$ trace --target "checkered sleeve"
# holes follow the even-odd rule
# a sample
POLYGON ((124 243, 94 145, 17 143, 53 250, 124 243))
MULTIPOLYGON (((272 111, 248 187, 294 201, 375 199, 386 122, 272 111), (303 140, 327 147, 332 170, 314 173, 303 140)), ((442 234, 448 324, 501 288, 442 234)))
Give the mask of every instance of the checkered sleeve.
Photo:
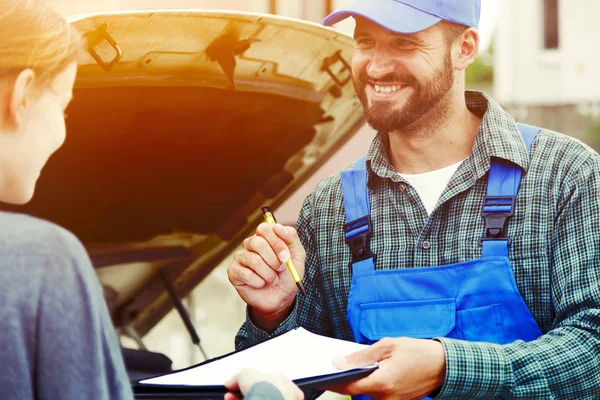
POLYGON ((276 330, 270 333, 263 330, 254 324, 250 316, 249 307, 246 310, 246 320, 241 327, 236 336, 235 343, 236 350, 240 350, 244 349, 278 335, 284 333, 297 327, 296 321, 297 319, 297 314, 298 302, 296 301, 290 314, 276 329, 276 330))
POLYGON ((551 280, 553 306, 556 313, 552 329, 537 340, 527 343, 520 341, 505 345, 478 343, 442 338, 437 339, 444 344, 447 359, 446 380, 437 398, 442 399, 465 398, 566 398, 589 399, 597 398, 600 385, 600 298, 600 165, 598 156, 589 152, 581 152, 589 156, 570 166, 569 170, 574 172, 566 175, 562 183, 562 192, 555 210, 556 215, 553 230, 551 280))
POLYGON ((305 298, 299 291, 290 315, 271 334, 256 326, 250 318, 249 308, 246 312, 246 320, 238 332, 235 339, 236 349, 241 350, 280 334, 301 326, 310 331, 319 334, 332 336, 331 321, 327 310, 324 306, 322 291, 322 281, 320 275, 320 266, 318 254, 314 245, 314 229, 312 223, 313 193, 305 199, 298 219, 297 228, 301 241, 307 253, 303 283, 307 293, 305 298))

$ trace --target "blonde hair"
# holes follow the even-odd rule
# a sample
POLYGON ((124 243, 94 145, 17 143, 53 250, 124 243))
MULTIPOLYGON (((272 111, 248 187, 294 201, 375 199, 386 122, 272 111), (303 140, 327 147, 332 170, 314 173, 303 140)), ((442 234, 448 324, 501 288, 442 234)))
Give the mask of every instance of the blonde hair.
POLYGON ((49 82, 60 72, 79 57, 85 47, 81 34, 62 17, 48 5, 38 0, 0 0, 0 76, 5 77, 18 73, 25 69, 32 69, 38 77, 37 81, 41 84, 49 82))

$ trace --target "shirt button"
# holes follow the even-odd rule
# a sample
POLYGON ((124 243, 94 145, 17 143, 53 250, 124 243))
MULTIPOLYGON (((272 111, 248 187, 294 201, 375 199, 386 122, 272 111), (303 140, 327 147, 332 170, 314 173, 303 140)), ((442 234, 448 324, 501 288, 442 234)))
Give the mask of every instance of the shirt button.
POLYGON ((425 251, 426 250, 430 249, 431 245, 430 241, 426 240, 424 242, 423 240, 422 247, 425 251))
POLYGON ((399 190, 402 192, 406 192, 407 189, 405 185, 403 184, 402 183, 399 187, 399 190))

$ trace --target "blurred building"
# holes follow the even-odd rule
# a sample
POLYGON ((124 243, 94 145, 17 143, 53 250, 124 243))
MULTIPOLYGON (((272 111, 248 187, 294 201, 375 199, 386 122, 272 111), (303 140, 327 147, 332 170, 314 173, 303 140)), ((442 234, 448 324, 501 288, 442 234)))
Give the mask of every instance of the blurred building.
POLYGON ((596 0, 502 0, 494 47, 494 91, 496 99, 518 119, 552 128, 579 137, 592 144, 597 140, 596 118, 600 111, 600 52, 595 48, 600 41, 600 26, 594 21, 600 10, 600 3, 596 0))
POLYGON ((289 17, 298 18, 314 21, 319 21, 331 7, 344 2, 332 0, 105 0, 101 1, 93 0, 47 0, 55 9, 65 15, 71 15, 94 12, 122 10, 161 9, 206 9, 233 10, 262 13, 272 13, 289 17))

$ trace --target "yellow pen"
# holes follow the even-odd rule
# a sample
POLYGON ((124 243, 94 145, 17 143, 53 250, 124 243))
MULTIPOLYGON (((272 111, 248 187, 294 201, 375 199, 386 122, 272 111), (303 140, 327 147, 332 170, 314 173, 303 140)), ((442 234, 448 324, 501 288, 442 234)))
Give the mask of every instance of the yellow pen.
MULTIPOLYGON (((300 276, 292 259, 290 258, 286 263, 287 267, 291 274, 294 281, 301 292, 306 297, 306 292, 302 284, 300 276)), ((261 208, 263 214, 264 220, 268 223, 272 224, 276 224, 277 222, 274 215, 271 211, 270 208, 265 206, 261 208)))

